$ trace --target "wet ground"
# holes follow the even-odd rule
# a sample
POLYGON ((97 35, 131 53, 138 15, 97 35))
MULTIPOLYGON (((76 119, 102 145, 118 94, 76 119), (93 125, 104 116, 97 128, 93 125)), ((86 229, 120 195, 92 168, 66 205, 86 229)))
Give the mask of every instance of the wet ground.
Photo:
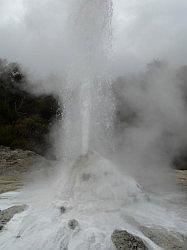
MULTIPOLYGON (((0 194, 3 193, 13 191, 20 189, 23 185, 24 181, 24 176, 22 174, 20 174, 15 175, 0 175, 0 194)), ((184 186, 184 188, 187 188, 187 170, 183 171, 179 171, 181 170, 177 171, 177 180, 180 185, 184 186)))
POLYGON ((13 176, 0 176, 0 194, 3 193, 7 192, 14 191, 21 188, 23 185, 23 176, 21 175, 17 175, 13 176))
POLYGON ((177 176, 179 184, 182 184, 187 187, 187 170, 181 171, 183 170, 179 170, 178 172, 177 170, 177 176))

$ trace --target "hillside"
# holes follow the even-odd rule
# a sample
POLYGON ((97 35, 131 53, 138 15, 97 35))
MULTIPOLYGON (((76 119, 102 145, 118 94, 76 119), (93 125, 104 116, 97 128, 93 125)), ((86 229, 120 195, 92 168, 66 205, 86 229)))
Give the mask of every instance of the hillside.
POLYGON ((47 138, 49 133, 50 128, 52 124, 56 118, 58 113, 59 107, 57 98, 52 95, 41 95, 37 96, 27 91, 29 87, 29 83, 26 76, 23 71, 20 65, 16 63, 10 63, 5 60, 0 60, 0 145, 7 146, 13 148, 18 148, 30 150, 34 151, 40 154, 44 154, 51 146, 47 138))

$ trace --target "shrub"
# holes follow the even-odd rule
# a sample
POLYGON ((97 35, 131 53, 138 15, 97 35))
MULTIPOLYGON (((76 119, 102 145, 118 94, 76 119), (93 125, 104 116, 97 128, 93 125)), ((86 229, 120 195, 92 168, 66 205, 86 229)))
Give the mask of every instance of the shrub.
POLYGON ((14 138, 10 144, 11 149, 12 148, 16 148, 29 149, 28 144, 29 144, 28 140, 24 139, 26 138, 21 137, 17 137, 15 138, 14 138))
POLYGON ((1 101, 0 102, 0 121, 3 123, 10 123, 16 120, 17 118, 18 120, 18 114, 14 111, 16 110, 11 109, 5 102, 1 101))
POLYGON ((15 131, 17 135, 26 138, 34 138, 40 140, 42 136, 48 132, 48 130, 47 125, 43 119, 36 115, 33 115, 31 116, 19 119, 17 121, 15 125, 15 131))
POLYGON ((50 146, 46 138, 49 131, 50 125, 57 116, 59 109, 58 100, 52 95, 44 95, 36 96, 33 94, 28 92, 27 89, 30 89, 29 84, 25 75, 22 69, 19 64, 15 63, 8 63, 8 61, 0 59, 0 145, 16 148, 30 149, 39 153, 44 153, 50 146))
POLYGON ((15 140, 16 136, 14 131, 14 127, 11 125, 0 125, 0 144, 6 146, 10 146, 13 141, 15 140))

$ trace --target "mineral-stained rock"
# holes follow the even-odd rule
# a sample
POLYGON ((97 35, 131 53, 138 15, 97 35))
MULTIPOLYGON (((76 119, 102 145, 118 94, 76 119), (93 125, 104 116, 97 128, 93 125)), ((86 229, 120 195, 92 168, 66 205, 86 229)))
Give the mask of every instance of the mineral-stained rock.
POLYGON ((79 224, 77 220, 73 219, 68 222, 68 227, 72 230, 73 230, 77 227, 78 227, 79 224))
POLYGON ((114 244, 117 250, 135 250, 133 249, 140 250, 146 250, 148 249, 145 245, 143 241, 143 240, 136 236, 131 234, 128 232, 124 230, 115 230, 112 235, 111 237, 112 241, 114 244))
POLYGON ((16 190, 21 188, 23 185, 23 176, 19 175, 9 175, 7 176, 3 175, 1 176, 0 174, 0 194, 3 193, 16 190))
POLYGON ((51 165, 51 161, 47 160, 43 157, 31 151, 18 149, 13 150, 7 147, 1 146, 0 147, 0 176, 14 175, 23 174, 27 173, 30 170, 34 170, 37 168, 51 165))
POLYGON ((60 208, 60 213, 63 214, 66 212, 66 207, 62 206, 60 208))
POLYGON ((152 228, 142 227, 140 228, 146 237, 147 237, 151 240, 156 244, 162 248, 166 250, 173 250, 171 249, 180 250, 186 250, 187 248, 187 238, 181 234, 168 231, 165 229, 160 229, 152 228))
POLYGON ((4 210, 0 212, 0 230, 2 230, 7 223, 12 219, 15 214, 23 212, 26 208, 26 205, 22 205, 18 206, 14 206, 4 210))
POLYGON ((187 186, 187 170, 182 170, 184 171, 179 170, 178 172, 177 170, 177 175, 179 184, 181 184, 185 186, 186 188, 187 186))

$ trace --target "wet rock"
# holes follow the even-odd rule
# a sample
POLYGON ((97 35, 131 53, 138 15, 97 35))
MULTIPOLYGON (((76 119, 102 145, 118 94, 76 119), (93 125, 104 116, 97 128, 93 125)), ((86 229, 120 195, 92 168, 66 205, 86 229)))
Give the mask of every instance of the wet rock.
POLYGON ((161 228, 161 229, 150 228, 144 227, 142 227, 140 228, 146 237, 147 237, 151 240, 156 244, 162 248, 166 250, 170 250, 174 249, 179 250, 186 250, 187 248, 187 238, 181 234, 168 231, 165 229, 161 228))
POLYGON ((82 177, 82 181, 86 181, 84 182, 88 181, 89 181, 89 180, 91 177, 92 176, 88 173, 83 173, 82 177))
POLYGON ((17 175, 13 176, 12 174, 12 176, 8 175, 9 176, 2 175, 4 176, 0 176, 0 193, 3 193, 16 190, 21 188, 23 185, 23 176, 17 175))
POLYGON ((179 171, 181 170, 177 171, 177 175, 179 184, 181 184, 187 187, 187 170, 179 171))
POLYGON ((0 212, 0 230, 2 230, 7 223, 12 219, 15 214, 23 212, 26 208, 28 206, 24 205, 20 205, 22 206, 14 206, 4 210, 0 212))
POLYGON ((35 170, 35 168, 43 167, 46 166, 51 165, 51 161, 47 160, 43 157, 31 151, 26 150, 16 149, 13 150, 7 147, 1 146, 0 147, 0 175, 2 176, 6 175, 11 175, 23 174, 27 173, 30 170, 35 170))
POLYGON ((79 225, 78 221, 74 219, 73 219, 68 222, 68 226, 71 230, 75 230, 75 227, 76 229, 79 225))
POLYGON ((60 213, 63 214, 66 212, 66 208, 63 206, 61 206, 60 209, 60 213))
POLYGON ((111 237, 112 241, 115 246, 117 250, 132 250, 136 249, 137 250, 146 250, 148 249, 145 245, 143 241, 143 240, 136 236, 131 234, 128 232, 124 230, 115 230, 112 235, 111 237))
POLYGON ((2 193, 12 191, 19 189, 23 186, 23 182, 28 181, 32 181, 32 177, 34 176, 38 176, 41 174, 44 176, 51 176, 51 173, 53 173, 56 162, 48 160, 41 156, 31 151, 18 149, 13 150, 7 147, 1 146, 0 147, 0 193, 2 193), (26 173, 30 173, 29 175, 26 173))

